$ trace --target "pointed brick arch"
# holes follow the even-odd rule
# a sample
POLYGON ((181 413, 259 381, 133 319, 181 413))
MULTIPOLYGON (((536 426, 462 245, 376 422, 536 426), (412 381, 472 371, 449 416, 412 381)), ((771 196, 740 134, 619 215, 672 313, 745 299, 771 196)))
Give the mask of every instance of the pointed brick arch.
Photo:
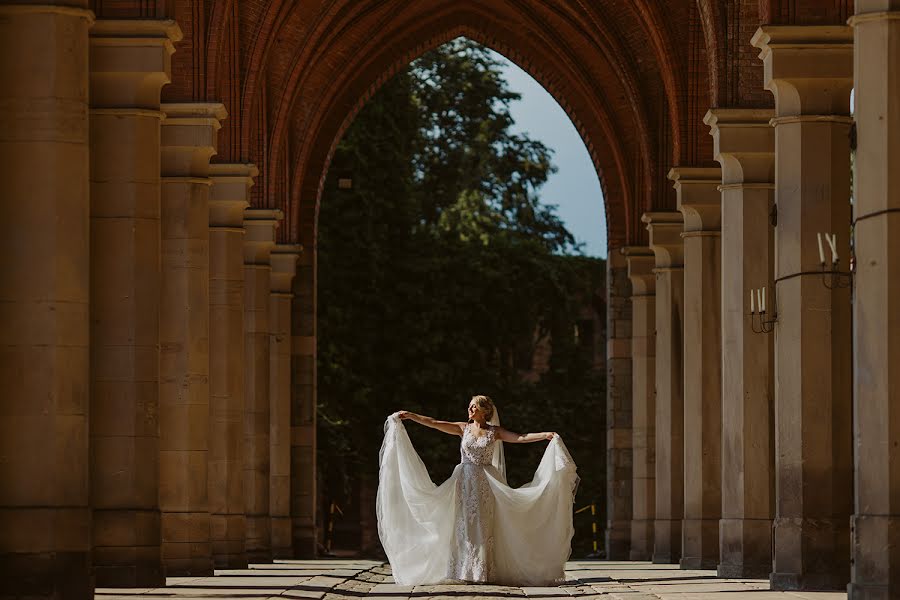
MULTIPOLYGON (((399 51, 384 52, 367 61, 367 65, 379 65, 381 70, 377 77, 364 77, 346 82, 342 89, 336 91, 334 108, 326 113, 305 157, 298 157, 297 162, 303 166, 294 170, 291 182, 290 211, 299 211, 291 222, 303 228, 314 222, 322 186, 331 155, 342 134, 368 99, 394 74, 424 52, 460 36, 465 36, 500 52, 535 77, 557 100, 569 116, 584 141, 600 178, 606 204, 609 239, 618 244, 624 243, 630 225, 634 221, 632 191, 628 185, 627 175, 629 170, 627 149, 617 142, 624 137, 621 125, 607 118, 608 108, 597 102, 588 103, 584 86, 573 85, 542 70, 543 65, 531 61, 507 44, 501 36, 491 36, 474 27, 481 16, 457 12, 450 27, 445 23, 417 27, 419 35, 399 51), (583 120, 579 115, 586 112, 591 113, 583 120), (344 98, 356 99, 351 106, 344 98)), ((314 232, 294 230, 302 244, 311 244, 314 240, 314 232)), ((647 156, 648 145, 641 145, 638 153, 647 156)))
MULTIPOLYGON (((531 74, 554 96, 572 120, 584 140, 603 184, 610 246, 619 246, 643 239, 644 231, 639 219, 641 212, 670 203, 664 170, 656 158, 665 141, 678 137, 683 117, 669 119, 679 112, 679 101, 665 90, 675 90, 677 73, 669 73, 677 54, 658 61, 633 56, 634 36, 655 25, 642 19, 658 18, 658 12, 642 3, 644 13, 627 8, 631 29, 602 25, 610 20, 595 6, 573 3, 550 7, 529 3, 504 3, 503 11, 484 1, 427 3, 426 11, 384 0, 380 2, 335 4, 313 18, 298 8, 287 16, 273 3, 259 22, 277 40, 265 43, 263 35, 256 35, 250 45, 257 57, 267 57, 266 73, 255 64, 248 67, 242 105, 256 106, 263 82, 268 79, 267 163, 271 172, 290 171, 288 185, 268 185, 262 203, 285 209, 290 226, 285 229, 286 239, 314 244, 318 197, 330 156, 341 135, 365 101, 388 78, 424 52, 462 34, 500 52, 531 74), (286 31, 305 30, 303 44, 292 44, 286 31), (636 66, 649 64, 652 78, 666 71, 665 82, 652 80, 636 66), (277 14, 285 17, 276 25, 272 15, 277 14), (291 53, 290 66, 282 57, 291 53)), ((245 138, 254 139, 257 125, 245 120, 245 138)), ((658 40, 668 39, 666 30, 654 34, 658 40)))

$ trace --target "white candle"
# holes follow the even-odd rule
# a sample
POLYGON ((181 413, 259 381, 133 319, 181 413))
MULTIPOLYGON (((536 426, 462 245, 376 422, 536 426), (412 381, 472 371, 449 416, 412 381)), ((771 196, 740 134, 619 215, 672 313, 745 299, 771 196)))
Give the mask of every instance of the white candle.
POLYGON ((766 287, 762 288, 762 305, 760 311, 762 314, 766 313, 766 287))
POLYGON ((750 302, 751 314, 755 314, 754 293, 754 292, 751 288, 750 293, 750 302))
POLYGON ((759 310, 760 314, 761 313, 763 312, 762 293, 761 289, 757 289, 757 306, 759 310))
POLYGON ((825 260, 822 242, 821 233, 817 233, 818 250, 819 254, 820 262, 823 266, 825 264, 825 260))
POLYGON ((826 234, 826 240, 828 243, 832 253, 833 260, 833 264, 837 264, 838 260, 838 255, 836 245, 836 234, 826 234))

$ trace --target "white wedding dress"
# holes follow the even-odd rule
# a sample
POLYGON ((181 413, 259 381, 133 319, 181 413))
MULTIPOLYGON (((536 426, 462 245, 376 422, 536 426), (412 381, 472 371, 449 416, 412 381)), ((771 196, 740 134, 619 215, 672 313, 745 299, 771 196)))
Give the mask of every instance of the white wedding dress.
POLYGON ((502 442, 497 440, 494 428, 479 437, 468 424, 461 441, 461 462, 446 481, 438 486, 433 483, 424 464, 412 445, 402 421, 394 413, 385 422, 385 435, 380 454, 380 474, 377 501, 378 531, 396 582, 405 585, 457 582, 476 582, 523 586, 553 586, 564 581, 564 565, 571 552, 573 497, 578 480, 575 465, 560 437, 556 436, 548 445, 532 481, 518 488, 509 487, 506 481, 502 442))

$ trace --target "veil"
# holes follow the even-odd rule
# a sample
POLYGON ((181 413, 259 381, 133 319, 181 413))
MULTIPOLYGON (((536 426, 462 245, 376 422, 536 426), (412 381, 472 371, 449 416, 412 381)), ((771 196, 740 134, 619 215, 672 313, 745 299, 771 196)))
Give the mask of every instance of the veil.
MULTIPOLYGON (((502 440, 496 439, 496 447, 493 454, 492 464, 497 470, 500 476, 500 479, 505 485, 507 482, 504 450, 502 440)), ((500 427, 500 422, 499 413, 495 405, 492 417, 488 420, 488 424, 496 427, 500 427)))

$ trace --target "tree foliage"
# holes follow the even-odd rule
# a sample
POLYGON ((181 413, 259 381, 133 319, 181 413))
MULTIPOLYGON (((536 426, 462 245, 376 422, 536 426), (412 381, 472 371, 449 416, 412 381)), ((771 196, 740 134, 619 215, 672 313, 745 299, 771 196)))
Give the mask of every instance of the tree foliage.
MULTIPOLYGON (((347 505, 354 480, 377 478, 377 460, 384 418, 400 408, 451 420, 464 420, 468 397, 481 392, 495 398, 506 426, 514 430, 558 430, 573 453, 584 481, 580 495, 590 501, 602 488, 604 446, 602 437, 604 380, 573 333, 581 308, 597 299, 603 286, 603 260, 583 257, 552 206, 542 203, 539 190, 553 170, 550 151, 539 142, 513 132, 509 104, 519 97, 511 92, 492 53, 472 42, 460 38, 423 56, 381 88, 356 118, 337 148, 326 184, 318 225, 318 333, 319 467, 326 496, 347 505), (522 380, 522 372, 530 368, 537 337, 550 336, 553 348, 549 370, 534 384, 522 380), (337 189, 338 177, 351 177, 352 190, 337 189)), ((411 426, 412 439, 438 482, 458 463, 458 438, 411 426)), ((517 485, 526 482, 544 445, 534 444, 508 452, 510 480, 517 485)))

